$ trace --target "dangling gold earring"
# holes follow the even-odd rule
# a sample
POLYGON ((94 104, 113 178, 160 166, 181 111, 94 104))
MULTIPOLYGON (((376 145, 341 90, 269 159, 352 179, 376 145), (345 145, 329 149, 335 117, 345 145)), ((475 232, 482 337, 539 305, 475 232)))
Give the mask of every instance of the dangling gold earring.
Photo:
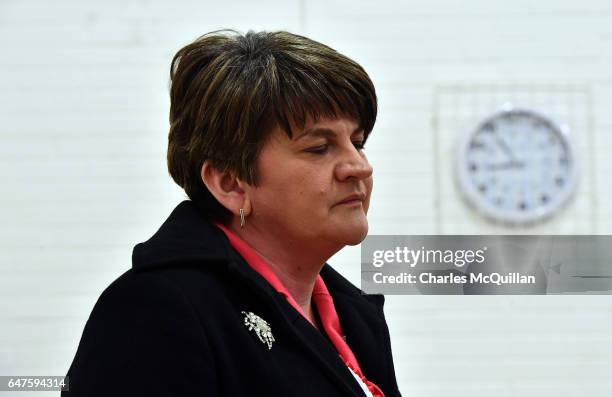
POLYGON ((239 211, 240 215, 240 226, 241 228, 244 227, 245 222, 244 209, 242 208, 241 207, 239 211))

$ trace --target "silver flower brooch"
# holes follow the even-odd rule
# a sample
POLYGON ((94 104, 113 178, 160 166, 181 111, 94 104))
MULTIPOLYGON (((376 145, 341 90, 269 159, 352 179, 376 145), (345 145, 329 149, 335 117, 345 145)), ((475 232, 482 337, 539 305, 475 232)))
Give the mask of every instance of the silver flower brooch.
POLYGON ((270 351, 272 345, 275 340, 272 334, 270 325, 267 322, 257 315, 251 312, 240 311, 244 316, 244 324, 249 331, 254 331, 261 342, 267 346, 270 351))

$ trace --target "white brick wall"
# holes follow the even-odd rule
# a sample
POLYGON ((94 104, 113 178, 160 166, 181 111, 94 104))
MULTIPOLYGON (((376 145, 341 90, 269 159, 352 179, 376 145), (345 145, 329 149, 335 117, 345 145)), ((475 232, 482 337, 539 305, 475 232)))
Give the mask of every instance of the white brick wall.
MULTIPOLYGON (((373 77, 380 99, 380 117, 366 150, 375 168, 375 189, 370 216, 371 234, 500 233, 513 232, 486 224, 464 207, 449 181, 450 165, 443 154, 452 148, 454 125, 445 115, 462 110, 451 104, 437 112, 434 102, 457 87, 507 87, 573 87, 585 94, 561 116, 577 121, 583 159, 583 183, 574 203, 555 220, 529 232, 612 234, 611 165, 606 156, 612 149, 612 46, 612 3, 604 0, 470 1, 432 0, 361 2, 344 0, 202 1, 121 0, 91 1, 0 0, 0 271, 0 374, 64 375, 72 359, 87 316, 103 288, 130 266, 131 246, 149 237, 184 194, 171 181, 164 166, 168 108, 167 82, 170 59, 176 50, 202 33, 227 26, 241 30, 284 29, 305 34, 334 47, 359 61, 373 77)), ((401 389, 405 396, 608 396, 612 394, 612 303, 606 296, 524 297, 468 297, 388 296, 386 309, 401 389)), ((355 282, 359 280, 359 249, 348 248, 331 261, 355 282)), ((556 103, 566 103, 564 97, 554 96, 556 103)))

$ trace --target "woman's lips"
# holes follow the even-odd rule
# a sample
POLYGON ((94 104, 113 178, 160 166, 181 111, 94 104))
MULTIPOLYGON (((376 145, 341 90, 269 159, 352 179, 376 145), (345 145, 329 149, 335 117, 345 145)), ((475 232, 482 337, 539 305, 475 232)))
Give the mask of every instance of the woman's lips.
POLYGON ((335 205, 337 205, 360 206, 363 202, 365 197, 364 195, 352 195, 338 203, 335 205))
POLYGON ((355 206, 359 206, 362 204, 362 200, 358 199, 355 199, 353 200, 344 201, 338 204, 342 205, 355 206))

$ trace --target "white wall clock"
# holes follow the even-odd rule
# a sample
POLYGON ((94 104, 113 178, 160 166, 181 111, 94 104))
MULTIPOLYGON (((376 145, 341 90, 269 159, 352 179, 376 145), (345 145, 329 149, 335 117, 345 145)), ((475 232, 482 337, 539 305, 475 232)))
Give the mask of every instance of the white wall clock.
POLYGON ((466 134, 459 144, 457 160, 457 180, 459 188, 468 202, 480 212, 491 220, 510 225, 529 225, 549 217, 567 203, 576 187, 577 177, 577 168, 575 150, 570 139, 568 126, 557 123, 542 113, 529 108, 518 108, 506 104, 501 110, 484 119, 466 134))

